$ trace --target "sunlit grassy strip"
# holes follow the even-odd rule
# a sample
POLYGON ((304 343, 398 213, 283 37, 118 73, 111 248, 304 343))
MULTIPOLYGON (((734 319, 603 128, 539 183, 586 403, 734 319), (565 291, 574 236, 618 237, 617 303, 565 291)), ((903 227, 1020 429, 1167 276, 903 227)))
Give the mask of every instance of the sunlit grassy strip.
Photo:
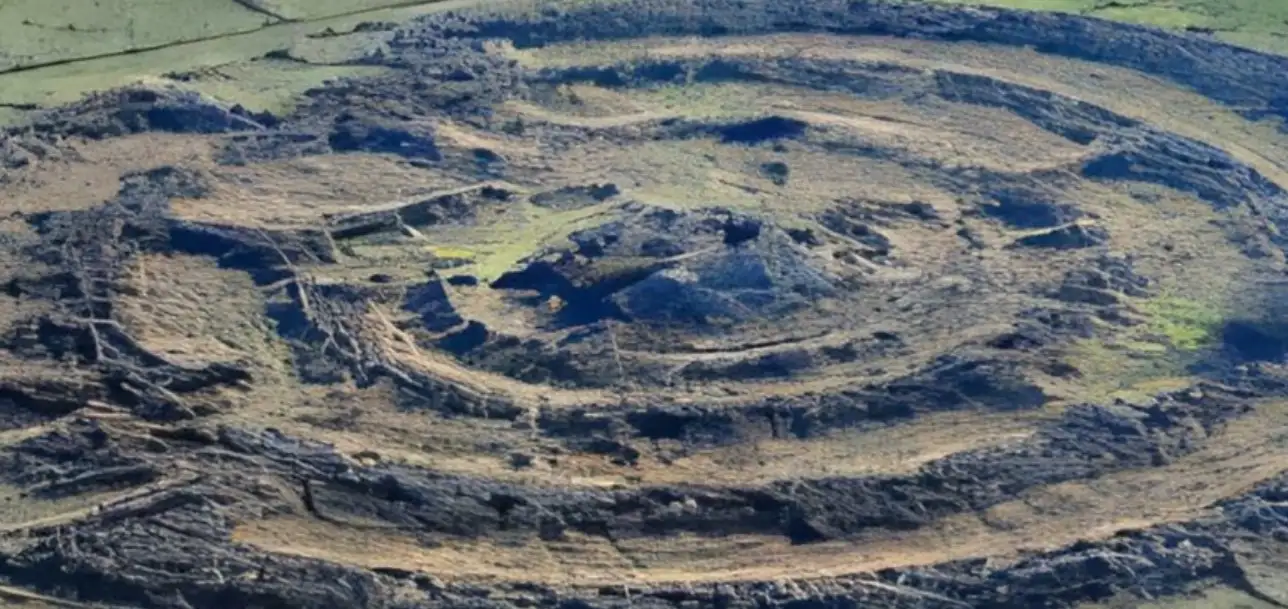
POLYGON ((1030 10, 1066 12, 1169 29, 1209 31, 1223 41, 1269 52, 1288 54, 1288 3, 1281 0, 1129 0, 1125 2, 1106 0, 932 0, 952 4, 973 4, 1030 10))
POLYGON ((564 211, 552 211, 524 203, 516 217, 493 225, 461 230, 453 240, 433 247, 433 253, 441 257, 469 260, 470 264, 459 270, 478 276, 482 281, 493 281, 547 245, 560 242, 575 231, 593 226, 613 204, 606 203, 584 208, 564 211))
POLYGON ((281 60, 266 60, 250 63, 239 63, 219 69, 217 77, 204 79, 191 83, 179 83, 182 87, 190 89, 231 104, 235 103, 255 111, 266 111, 281 114, 291 111, 305 92, 322 84, 326 81, 349 77, 377 76, 388 71, 384 68, 373 66, 316 66, 281 60))

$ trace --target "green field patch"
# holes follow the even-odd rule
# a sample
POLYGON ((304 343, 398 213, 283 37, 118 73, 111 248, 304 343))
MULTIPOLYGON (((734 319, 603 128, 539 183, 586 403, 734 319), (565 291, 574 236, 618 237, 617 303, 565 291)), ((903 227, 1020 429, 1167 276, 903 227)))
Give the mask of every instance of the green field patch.
POLYGON ((477 253, 471 250, 465 248, 449 246, 429 246, 425 249, 435 257, 450 260, 472 260, 477 257, 477 253))
POLYGON ((27 112, 19 109, 0 107, 0 126, 17 123, 23 121, 27 116, 27 112))
MULTIPOLYGON (((700 118, 735 117, 753 118, 762 113, 757 110, 768 106, 781 99, 785 101, 792 88, 720 83, 694 83, 685 85, 671 85, 635 89, 626 96, 633 101, 664 111, 700 118)), ((810 93, 813 91, 804 90, 800 93, 810 93)))
POLYGON ((277 20, 245 7, 232 0, 27 0, 11 0, 0 4, 0 72, 23 67, 117 53, 256 30, 277 20))
POLYGON ((1150 334, 1162 337, 1170 347, 1183 351, 1195 351, 1214 344, 1218 339, 1221 328, 1227 318, 1225 313, 1220 307, 1186 298, 1162 296, 1155 298, 1147 299, 1138 303, 1138 308, 1149 318, 1145 328, 1150 334))
POLYGON ((388 72, 386 68, 375 66, 344 66, 314 65, 291 61, 267 59, 253 62, 235 64, 203 72, 191 81, 177 84, 182 88, 192 89, 216 99, 242 105, 250 110, 271 112, 281 114, 291 111, 302 94, 328 81, 349 77, 375 76, 388 72))
POLYGON ((1166 348, 1146 341, 1089 339, 1072 344, 1066 354, 1066 361, 1077 368, 1082 376, 1082 394, 1077 398, 1097 402, 1103 402, 1118 398, 1130 401, 1138 401, 1153 395, 1159 386, 1186 386, 1193 380, 1187 369, 1192 359, 1182 357, 1166 348))
POLYGON ((1198 379, 1192 372, 1193 366, 1209 355, 1219 343, 1221 330, 1231 316, 1224 305, 1176 295, 1168 294, 1133 301, 1132 305, 1142 318, 1142 323, 1126 328, 1104 324, 1100 337, 1074 342, 1066 352, 1066 362, 1081 371, 1086 394, 1083 398, 1095 401, 1118 398, 1130 401, 1144 400, 1160 392, 1183 388, 1198 379))
POLYGON ((601 222, 608 203, 575 210, 555 211, 524 203, 475 225, 455 225, 423 230, 417 237, 385 233, 345 241, 345 247, 354 258, 349 266, 365 269, 420 269, 446 262, 452 273, 473 275, 485 282, 490 282, 516 267, 523 261, 547 249, 568 245, 567 237, 575 231, 592 227, 601 222))
POLYGON ((367 11, 418 4, 415 0, 255 0, 256 4, 284 18, 294 20, 312 20, 367 11))
POLYGON ((567 237, 575 231, 592 227, 597 224, 609 204, 564 211, 552 211, 525 203, 498 221, 431 236, 440 252, 470 252, 471 264, 461 267, 461 272, 473 274, 486 283, 517 267, 520 262, 547 248, 567 244, 567 237))
MULTIPOLYGON (((308 22, 285 22, 262 28, 265 17, 254 13, 257 25, 248 29, 226 32, 218 37, 179 44, 174 43, 189 38, 176 38, 163 47, 135 53, 120 54, 120 44, 92 54, 106 56, 14 72, 4 72, 4 65, 11 65, 25 44, 4 28, 15 28, 13 18, 20 23, 26 14, 35 14, 29 5, 36 4, 25 0, 21 2, 0 3, 0 104, 52 106, 75 102, 87 93, 115 88, 173 73, 202 72, 216 67, 233 75, 262 76, 263 67, 246 67, 272 51, 289 50, 292 55, 311 62, 335 62, 363 47, 369 39, 368 33, 317 39, 308 37, 323 31, 348 32, 360 23, 375 21, 404 22, 417 16, 461 6, 463 2, 428 2, 394 8, 388 8, 308 22)), ((230 0, 200 3, 195 0, 155 1, 132 4, 167 6, 173 16, 179 7, 208 6, 236 5, 230 0)), ((336 76, 333 66, 309 66, 317 69, 312 80, 314 86, 336 76)), ((129 0, 98 3, 117 7, 121 11, 132 5, 129 0)), ((0 113, 0 124, 19 118, 18 113, 0 113)), ((264 88, 263 84, 253 82, 241 88, 252 92, 264 88)), ((80 6, 80 2, 64 0, 54 5, 80 6)), ((225 90, 238 90, 239 84, 224 84, 225 90)), ((288 76, 294 83, 300 80, 300 73, 288 76)), ((182 19, 197 19, 193 14, 178 13, 186 16, 182 19)))
POLYGON ((1176 29, 1199 26, 1210 21, 1208 17, 1204 15, 1166 6, 1124 6, 1102 9, 1097 11, 1093 14, 1098 17, 1131 23, 1176 29))

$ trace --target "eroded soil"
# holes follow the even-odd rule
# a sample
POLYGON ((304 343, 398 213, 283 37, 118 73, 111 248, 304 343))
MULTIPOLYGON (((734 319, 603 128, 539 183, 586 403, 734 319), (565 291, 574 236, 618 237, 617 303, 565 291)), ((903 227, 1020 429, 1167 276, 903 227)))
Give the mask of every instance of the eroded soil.
POLYGON ((0 598, 41 607, 769 607, 1057 607, 1235 597, 1280 607, 1288 555, 1288 336, 1283 307, 1288 188, 1288 61, 1151 30, 1063 16, 823 0, 802 7, 710 0, 515 7, 437 14, 405 25, 378 25, 381 43, 335 62, 381 70, 310 91, 287 116, 245 111, 166 83, 106 93, 40 115, 0 140, 3 286, 0 296, 0 598))

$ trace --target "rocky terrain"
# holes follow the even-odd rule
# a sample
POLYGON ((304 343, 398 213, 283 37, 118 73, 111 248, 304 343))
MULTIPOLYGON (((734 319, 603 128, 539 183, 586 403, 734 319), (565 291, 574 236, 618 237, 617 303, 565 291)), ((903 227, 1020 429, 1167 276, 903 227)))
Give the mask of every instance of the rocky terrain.
POLYGON ((310 89, 289 114, 252 111, 199 93, 210 73, 182 73, 37 113, 0 137, 0 599, 21 607, 217 608, 610 607, 986 607, 1285 606, 1288 595, 1288 329, 1284 297, 1288 215, 1288 60, 1193 37, 1065 15, 862 1, 640 0, 487 6, 359 27, 362 45, 336 33, 334 64, 380 71, 310 89))

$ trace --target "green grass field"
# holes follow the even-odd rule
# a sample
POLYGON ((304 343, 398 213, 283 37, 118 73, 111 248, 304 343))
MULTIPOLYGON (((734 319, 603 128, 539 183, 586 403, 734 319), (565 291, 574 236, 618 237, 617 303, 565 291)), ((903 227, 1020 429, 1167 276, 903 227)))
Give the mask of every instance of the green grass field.
POLYGON ((0 72, 16 69, 215 38, 253 31, 285 22, 308 22, 388 8, 423 3, 415 0, 93 0, 8 0, 0 3, 0 72))
POLYGON ((0 71, 155 47, 181 42, 256 30, 274 21, 270 17, 247 8, 231 0, 102 0, 91 2, 80 0, 11 0, 0 4, 0 71))

